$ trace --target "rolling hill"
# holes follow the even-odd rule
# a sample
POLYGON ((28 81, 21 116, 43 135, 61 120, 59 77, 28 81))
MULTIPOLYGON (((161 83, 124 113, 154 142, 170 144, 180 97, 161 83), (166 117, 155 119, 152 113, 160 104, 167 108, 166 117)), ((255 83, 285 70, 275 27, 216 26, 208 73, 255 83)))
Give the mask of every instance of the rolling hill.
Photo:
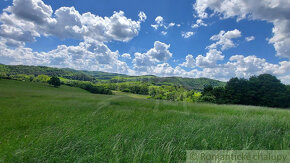
POLYGON ((33 75, 37 76, 42 74, 52 76, 57 76, 69 79, 86 81, 103 82, 121 83, 124 82, 136 82, 136 81, 153 83, 151 84, 156 85, 175 85, 182 86, 188 89, 192 89, 200 91, 204 88, 204 86, 210 85, 214 87, 220 86, 224 86, 226 82, 223 82, 216 80, 205 78, 193 78, 171 77, 159 77, 151 75, 141 76, 130 76, 122 74, 111 73, 96 71, 86 71, 63 68, 62 69, 42 66, 29 66, 19 65, 15 66, 11 65, 0 65, 0 73, 4 73, 8 75, 15 75, 20 74, 33 75))

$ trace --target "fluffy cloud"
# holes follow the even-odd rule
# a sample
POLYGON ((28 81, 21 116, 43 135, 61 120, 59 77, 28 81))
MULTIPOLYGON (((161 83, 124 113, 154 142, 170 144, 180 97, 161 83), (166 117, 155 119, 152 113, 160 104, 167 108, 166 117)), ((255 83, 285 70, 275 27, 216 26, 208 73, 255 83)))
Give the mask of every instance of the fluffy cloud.
MULTIPOLYGON (((121 41, 126 42, 137 36, 140 30, 140 24, 145 21, 147 17, 144 12, 139 12, 139 20, 133 20, 126 17, 123 11, 116 12, 110 17, 100 17, 89 12, 81 14, 73 7, 62 7, 53 12, 51 6, 47 5, 41 0, 14 0, 12 6, 7 7, 0 16, 0 55, 1 63, 10 64, 43 65, 57 67, 68 67, 76 69, 96 70, 131 74, 133 72, 126 63, 119 60, 119 52, 110 50, 105 43, 111 41, 121 41), (55 49, 48 52, 35 52, 30 48, 25 48, 25 43, 35 41, 35 38, 42 36, 55 36, 61 39, 66 39, 70 38, 77 39, 81 41, 78 46, 72 46, 60 45, 55 49)), ((122 56, 129 58, 128 53, 122 56)))
POLYGON ((181 35, 183 38, 189 38, 194 35, 194 32, 188 31, 190 32, 182 32, 181 35))
POLYGON ((82 40, 91 39, 101 42, 113 41, 113 40, 126 42, 137 36, 140 30, 140 24, 146 20, 146 15, 143 11, 139 13, 139 20, 135 21, 126 17, 123 11, 116 12, 110 17, 102 17, 89 13, 80 14, 74 7, 62 7, 58 9, 53 13, 51 6, 45 4, 40 0, 14 0, 13 5, 3 10, 3 12, 0 17, 0 36, 18 41, 27 42, 35 41, 35 37, 40 37, 41 35, 48 36, 52 35, 64 39, 70 38, 82 40))
POLYGON ((94 70, 114 72, 123 73, 128 73, 131 71, 125 62, 119 61, 119 52, 117 51, 113 52, 104 44, 92 40, 90 41, 81 42, 78 46, 72 46, 60 45, 55 49, 48 52, 33 52, 33 50, 29 48, 19 47, 11 49, 12 48, 7 47, 1 43, 0 48, 0 56, 1 60, 5 63, 13 64, 36 65, 42 65, 62 68, 67 67, 76 69, 87 70, 94 70))
POLYGON ((255 37, 253 36, 248 36, 250 37, 246 37, 245 40, 248 42, 255 40, 255 37))
POLYGON ((220 33, 211 37, 210 40, 216 41, 216 42, 208 46, 209 49, 221 48, 221 50, 229 49, 230 48, 235 47, 235 45, 232 40, 232 39, 236 38, 241 37, 241 32, 239 30, 235 29, 235 30, 225 32, 224 30, 220 31, 220 33))
POLYGON ((20 42, 31 42, 35 40, 35 37, 39 37, 41 35, 36 31, 35 30, 35 24, 32 22, 28 22, 24 20, 19 19, 14 15, 10 15, 5 12, 4 13, 0 15, 0 22, 3 24, 0 24, 0 36, 4 38, 20 42))
POLYGON ((273 44, 278 56, 290 59, 290 16, 289 18, 290 12, 290 0, 267 0, 261 1, 239 0, 241 1, 233 0, 197 0, 195 4, 194 3, 194 8, 197 14, 201 19, 208 18, 207 8, 211 10, 215 13, 221 14, 225 18, 235 17, 239 20, 244 19, 260 20, 264 20, 273 23, 274 27, 272 31, 274 35, 270 40, 269 38, 269 43, 273 44))
POLYGON ((264 73, 268 73, 273 74, 279 77, 280 76, 289 75, 290 69, 290 62, 284 61, 283 61, 278 64, 272 64, 265 61, 267 60, 260 58, 255 57, 257 56, 248 56, 246 57, 242 55, 236 55, 231 57, 229 62, 223 66, 233 71, 235 71, 235 76, 248 78, 252 75, 256 75, 264 73))
POLYGON ((135 58, 133 59, 134 69, 137 71, 142 72, 142 71, 147 73, 154 69, 154 66, 161 62, 165 62, 172 57, 172 53, 169 51, 170 45, 168 45, 159 41, 155 41, 154 43, 154 47, 149 50, 145 53, 138 53, 138 52, 134 54, 135 58))
POLYGON ((141 53, 137 52, 134 54, 134 58, 132 64, 133 62, 133 67, 136 71, 141 73, 142 74, 146 74, 152 71, 154 65, 155 66, 157 63, 157 61, 155 60, 150 56, 145 53, 141 53))
POLYGON ((47 24, 40 26, 36 30, 40 31, 45 35, 53 35, 58 37, 62 39, 71 38, 79 39, 80 40, 84 39, 84 33, 82 29, 82 17, 78 11, 73 7, 62 7, 58 9, 54 12, 55 17, 52 22, 47 22, 47 24))
POLYGON ((114 40, 126 42, 130 40, 134 37, 137 36, 140 30, 140 23, 145 20, 144 15, 140 12, 139 16, 141 16, 139 21, 134 21, 125 17, 124 12, 122 11, 116 12, 110 17, 100 17, 90 13, 85 13, 81 15, 73 7, 69 8, 65 7, 62 7, 55 12, 56 16, 56 24, 50 24, 50 29, 49 34, 56 35, 63 38, 75 37, 74 38, 82 37, 80 39, 84 39, 88 38, 96 40, 102 42, 106 42, 114 40))
POLYGON ((220 66, 216 63, 219 61, 225 60, 224 59, 224 55, 221 54, 223 53, 219 50, 218 49, 224 50, 235 46, 235 45, 232 40, 232 39, 236 38, 241 37, 241 33, 239 30, 235 29, 235 30, 224 32, 226 31, 220 31, 220 33, 211 37, 210 40, 216 41, 216 42, 207 47, 208 51, 205 56, 201 55, 198 55, 195 60, 192 55, 190 55, 186 56, 186 60, 185 62, 181 64, 181 66, 186 67, 192 67, 197 66, 201 68, 214 68, 220 66))
MULTIPOLYGON (((160 76, 178 76, 195 78, 202 77, 211 78, 226 81, 233 77, 240 77, 247 78, 253 75, 258 75, 264 73, 269 73, 275 75, 285 83, 289 83, 290 81, 289 75, 290 69, 290 62, 286 61, 283 61, 278 64, 274 64, 267 62, 264 58, 259 58, 253 55, 249 56, 237 55, 230 57, 229 61, 225 62, 218 62, 220 61, 224 61, 225 56, 222 54, 222 50, 228 49, 236 46, 232 39, 241 37, 241 32, 236 29, 231 31, 222 31, 218 34, 211 37, 210 39, 216 42, 207 47, 208 51, 205 55, 199 55, 195 58, 190 54, 186 56, 185 61, 176 67, 172 67, 169 63, 165 62, 168 60, 163 60, 164 64, 159 58, 159 62, 156 58, 157 55, 154 55, 156 49, 159 49, 156 45, 145 53, 135 53, 135 57, 133 61, 134 68, 138 73, 145 74, 152 74, 160 76), (180 67, 193 68, 189 71, 186 71, 180 67)), ((168 49, 165 45, 163 49, 168 49)), ((159 43, 157 44, 164 45, 159 43)))
POLYGON ((53 11, 51 7, 51 6, 44 4, 45 3, 41 0, 13 0, 13 6, 10 6, 4 11, 9 12, 15 14, 15 16, 21 19, 27 20, 27 21, 36 23, 37 24, 43 24, 49 21, 51 18, 53 11))
POLYGON ((198 67, 205 68, 210 68, 217 67, 217 61, 223 60, 224 58, 224 57, 221 52, 215 49, 210 49, 206 54, 206 56, 198 55, 196 58, 196 64, 198 67))
POLYGON ((188 54, 190 55, 187 55, 185 60, 187 60, 181 64, 180 65, 180 66, 190 68, 194 68, 196 64, 195 60, 193 56, 194 55, 188 54))
MULTIPOLYGON (((265 59, 254 56, 248 56, 246 57, 242 55, 233 55, 228 62, 211 67, 207 66, 210 65, 207 59, 204 65, 199 64, 195 65, 195 66, 203 68, 201 69, 194 69, 190 71, 180 71, 180 74, 178 71, 174 71, 181 76, 188 77, 204 77, 216 79, 226 81, 232 77, 249 78, 250 76, 257 75, 264 73, 267 73, 275 75, 285 83, 290 83, 290 61, 283 61, 278 64, 274 64, 268 63, 265 59)), ((187 60, 180 66, 189 67, 186 63, 189 63, 194 66, 194 63, 193 57, 185 57, 191 59, 185 59, 187 60), (186 61, 192 59, 190 63, 186 61)), ((195 63, 199 62, 197 58, 195 63)))
POLYGON ((150 49, 146 54, 150 56, 154 59, 158 61, 159 62, 165 62, 170 58, 172 57, 172 53, 168 50, 170 48, 170 44, 168 45, 159 41, 155 41, 154 44, 154 48, 150 49))
MULTIPOLYGON (((278 64, 274 64, 266 62, 266 60, 262 58, 259 58, 253 55, 251 56, 235 55, 231 57, 228 62, 222 63, 217 62, 224 60, 224 55, 222 55, 222 52, 216 49, 211 49, 204 55, 198 55, 195 59, 192 54, 187 55, 184 62, 178 66, 173 67, 165 60, 161 61, 156 59, 161 53, 157 55, 155 54, 160 48, 155 44, 158 44, 164 48, 162 49, 168 49, 169 45, 162 43, 155 42, 154 48, 150 49, 145 53, 135 53, 135 57, 133 60, 134 69, 136 74, 141 74, 143 75, 148 74, 162 76, 178 76, 195 78, 202 77, 211 78, 226 81, 233 77, 240 77, 247 78, 253 75, 258 75, 264 73, 269 73, 275 75, 285 83, 289 84, 290 80, 289 76, 290 68, 290 61, 283 61, 278 64), (186 71, 180 67, 193 68, 190 71, 186 71)), ((159 50, 160 52, 166 50, 159 50)))
POLYGON ((170 65, 167 63, 161 63, 163 64, 159 64, 155 67, 154 68, 152 72, 152 73, 156 75, 165 77, 170 76, 185 76, 187 72, 178 66, 174 68, 170 65))
MULTIPOLYGON (((226 31, 221 31, 218 35, 213 35, 210 39, 216 42, 207 47, 208 51, 205 56, 199 55, 195 58, 191 55, 187 55, 184 62, 179 66, 190 68, 196 68, 190 71, 180 71, 180 76, 191 77, 207 77, 226 81, 227 80, 232 77, 240 77, 247 78, 253 75, 258 75, 264 73, 269 73, 275 75, 285 83, 289 83, 290 79, 289 77, 290 73, 290 61, 283 61, 278 64, 274 64, 268 63, 265 59, 256 57, 255 55, 249 56, 237 55, 231 56, 228 62, 224 63, 217 63, 224 60, 224 56, 221 51, 235 46, 235 43, 231 40, 235 38, 241 37, 241 32, 235 28, 235 30, 224 32, 226 31)), ((253 37, 249 37, 248 40, 253 39, 253 37)), ((177 71, 175 71, 175 74, 178 74, 177 71)), ((174 68, 168 68, 172 70, 174 68)))

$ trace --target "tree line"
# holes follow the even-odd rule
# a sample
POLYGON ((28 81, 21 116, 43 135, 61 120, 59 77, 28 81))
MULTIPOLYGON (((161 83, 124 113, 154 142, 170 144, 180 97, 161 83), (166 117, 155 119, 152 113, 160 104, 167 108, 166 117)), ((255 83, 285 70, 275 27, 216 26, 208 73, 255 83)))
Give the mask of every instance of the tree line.
POLYGON ((285 108, 290 107, 290 90, 289 86, 282 84, 280 80, 278 80, 275 76, 268 74, 262 74, 258 76, 253 76, 248 79, 240 78, 232 78, 227 82, 225 87, 219 87, 213 88, 212 86, 208 86, 204 88, 200 101, 206 102, 210 102, 220 104, 231 104, 254 105, 259 106, 278 107, 285 108))
MULTIPOLYGON (((60 83, 69 86, 82 88, 92 93, 105 94, 113 94, 113 91, 120 91, 124 92, 144 95, 148 95, 148 98, 165 100, 195 102, 207 102, 221 104, 234 104, 251 105, 286 108, 290 106, 290 86, 283 85, 276 77, 269 74, 263 74, 258 76, 253 76, 248 79, 240 78, 233 78, 228 81, 225 86, 215 87, 210 85, 205 87, 202 92, 191 90, 183 86, 171 84, 169 83, 165 85, 155 85, 149 82, 136 81, 130 82, 120 82, 122 83, 113 82, 95 83, 91 81, 84 81, 61 78, 60 83)), ((13 75, 7 75, 3 73, 0 73, 0 78, 12 79, 17 80, 35 82, 43 82, 58 85, 60 79, 53 78, 47 75, 37 75, 39 76, 21 74, 13 75)))
POLYGON ((89 81, 70 80, 68 79, 61 78, 54 76, 43 75, 43 74, 35 76, 33 75, 18 74, 14 75, 9 75, 9 76, 3 73, 0 73, 0 79, 9 79, 21 81, 36 82, 47 83, 54 86, 55 87, 59 87, 61 84, 66 85, 73 87, 77 87, 88 91, 92 93, 99 94, 109 94, 109 95, 113 94, 111 90, 103 86, 97 85, 89 81))

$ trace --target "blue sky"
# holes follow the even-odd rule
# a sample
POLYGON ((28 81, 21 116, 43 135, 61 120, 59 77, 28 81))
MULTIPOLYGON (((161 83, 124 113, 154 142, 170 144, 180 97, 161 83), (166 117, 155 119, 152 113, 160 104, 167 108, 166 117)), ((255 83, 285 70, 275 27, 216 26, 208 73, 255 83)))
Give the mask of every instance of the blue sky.
POLYGON ((212 3, 202 0, 186 0, 182 1, 172 0, 147 1, 127 0, 122 1, 104 0, 56 0, 8 0, 0 2, 1 15, 0 22, 1 28, 0 63, 9 64, 43 65, 55 67, 68 67, 78 69, 95 70, 122 73, 133 75, 139 75, 152 74, 160 76, 207 77, 226 81, 232 77, 247 77, 264 73, 270 73, 275 75, 285 83, 290 83, 290 43, 289 39, 290 31, 286 28, 290 21, 284 8, 290 7, 290 2, 286 0, 278 0, 273 3, 267 0, 263 1, 257 1, 256 6, 245 0, 237 1, 225 0, 212 3), (84 14, 89 12, 96 17, 102 18, 100 28, 93 25, 100 22, 98 18, 92 18, 85 20, 84 14), (157 17, 163 18, 156 30, 153 26, 157 24, 157 17), (58 17, 74 18, 58 20, 56 14, 57 10, 61 11, 58 17), (99 30, 103 32, 102 38, 98 38, 100 34, 91 34, 99 30), (141 20, 140 11, 146 15, 146 19, 141 20), (193 27, 198 19, 203 25, 193 27), (125 52, 129 54, 131 58, 122 56, 125 52), (189 36, 185 38, 182 34, 188 32, 189 36), (217 39, 210 39, 216 34, 217 39), (273 31, 276 27, 280 31, 273 31), (59 45, 66 45, 60 49, 59 45), (96 47, 91 50, 87 47, 96 47), (210 47, 209 46, 216 43, 217 45, 210 47), (74 30, 74 25, 79 30, 74 30), (69 17, 65 14, 70 12, 69 17), (25 5, 20 3, 25 1, 25 5), (219 4, 223 3, 223 8, 219 4), (112 18, 114 14, 117 18, 112 18), (14 22, 9 24, 9 20, 14 22), (247 37, 252 38, 247 41, 247 37), (90 29, 89 33, 86 29, 90 29))

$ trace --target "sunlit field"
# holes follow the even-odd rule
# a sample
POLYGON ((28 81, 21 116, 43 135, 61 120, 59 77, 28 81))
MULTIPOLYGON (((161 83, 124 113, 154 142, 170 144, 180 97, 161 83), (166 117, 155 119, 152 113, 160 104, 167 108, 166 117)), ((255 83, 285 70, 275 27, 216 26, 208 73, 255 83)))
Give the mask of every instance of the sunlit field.
POLYGON ((290 114, 289 110, 234 105, 197 104, 191 103, 162 101, 129 97, 125 95, 100 95, 92 94, 81 89, 64 86, 55 88, 46 84, 6 80, 0 80, 0 162, 38 162, 42 161, 49 162, 69 162, 73 161, 80 162, 118 162, 130 162, 151 161, 155 162, 184 161, 186 150, 199 149, 290 149, 290 144, 290 114))

